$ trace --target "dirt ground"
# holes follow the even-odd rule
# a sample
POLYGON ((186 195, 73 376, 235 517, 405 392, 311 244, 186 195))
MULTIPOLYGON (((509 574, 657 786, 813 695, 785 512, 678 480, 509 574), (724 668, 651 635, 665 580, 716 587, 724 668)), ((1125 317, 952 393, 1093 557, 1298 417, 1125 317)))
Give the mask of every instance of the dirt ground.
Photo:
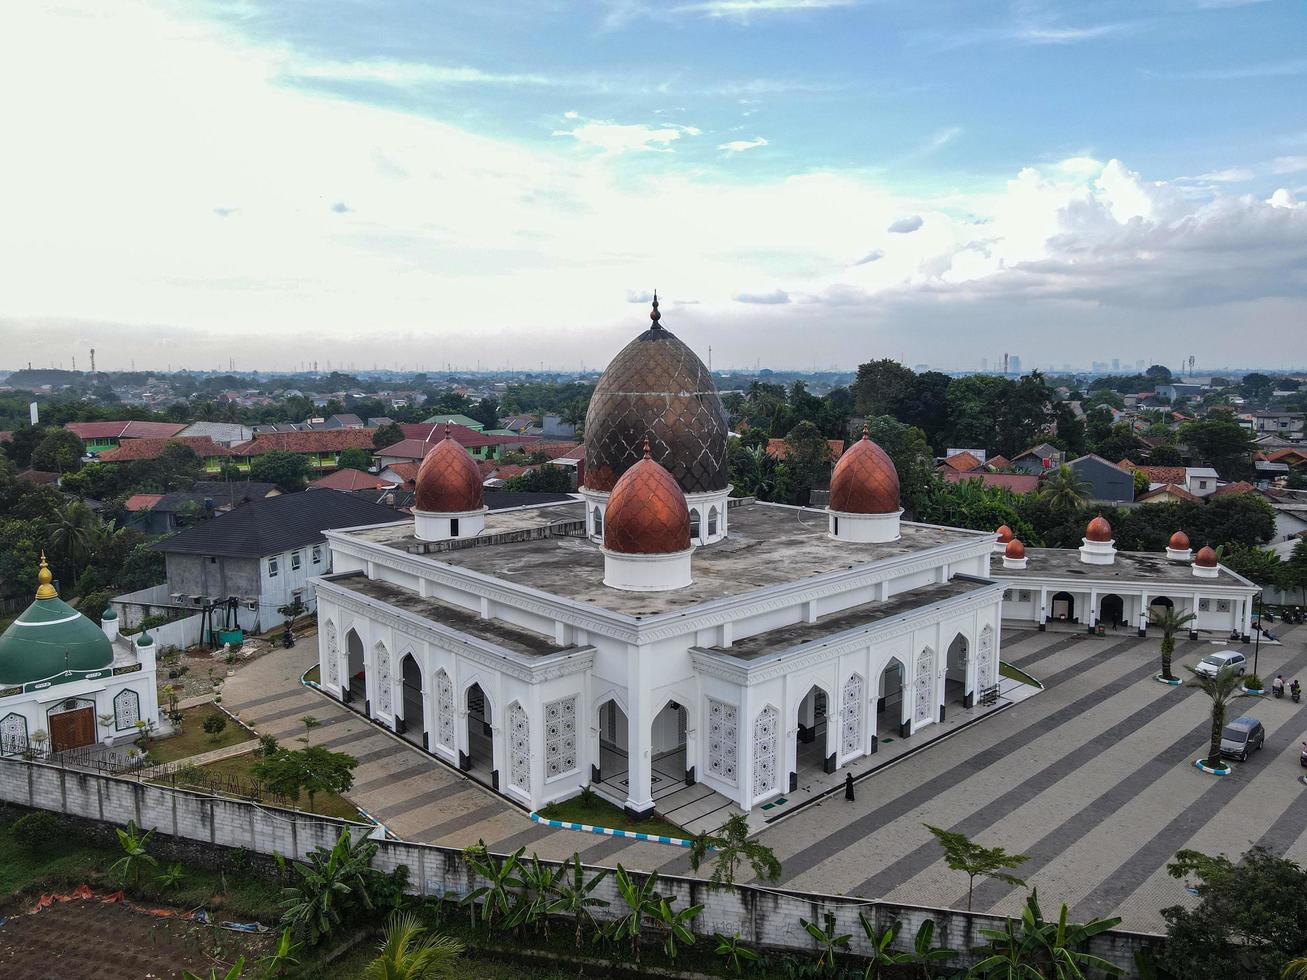
MULTIPOLYGON (((212 694, 213 688, 208 671, 213 670, 213 679, 222 680, 238 672, 243 666, 280 647, 281 628, 278 628, 262 637, 248 636, 232 662, 227 664, 224 651, 213 651, 198 646, 182 652, 178 665, 168 665, 161 661, 156 675, 161 705, 165 700, 162 692, 165 686, 172 685, 179 700, 212 694), (189 668, 181 677, 168 678, 169 670, 182 666, 189 668)), ((310 616, 296 621, 294 629, 297 644, 305 642, 316 642, 316 620, 310 616)))
POLYGON ((58 904, 37 913, 12 916, 0 928, 0 977, 10 980, 137 980, 144 978, 178 978, 184 968, 205 977, 217 965, 221 976, 238 955, 246 956, 246 975, 253 975, 252 964, 275 946, 275 934, 245 934, 170 918, 159 918, 116 904, 105 904, 93 899, 58 904))

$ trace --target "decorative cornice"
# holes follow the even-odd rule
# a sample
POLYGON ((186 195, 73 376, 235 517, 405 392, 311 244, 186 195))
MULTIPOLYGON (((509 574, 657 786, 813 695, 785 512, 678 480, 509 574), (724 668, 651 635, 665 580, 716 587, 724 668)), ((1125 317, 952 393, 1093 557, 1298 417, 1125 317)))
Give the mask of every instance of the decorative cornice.
MULTIPOLYGON (((1005 589, 1017 588, 1029 590, 1047 589, 1051 590, 1085 592, 1091 590, 1108 593, 1128 593, 1145 592, 1156 595, 1164 595, 1173 592, 1184 596, 1200 590, 1204 594, 1235 598, 1252 596, 1259 590, 1258 586, 1193 577, 1186 582, 1156 581, 1145 579, 1100 579, 1089 576, 1075 578, 1050 576, 1046 577, 1034 575, 1005 576, 1001 567, 993 570, 990 577, 1003 584, 1005 589)), ((1088 565, 1084 567, 1109 569, 1113 567, 1088 565)))
POLYGON ((996 582, 974 592, 929 603, 925 606, 890 617, 869 627, 856 627, 833 635, 784 648, 747 662, 715 650, 693 647, 689 650, 692 663, 698 671, 734 683, 749 686, 832 661, 849 652, 886 642, 947 618, 977 611, 1001 601, 1002 585, 996 582))
POLYGON ((527 657, 508 649, 390 605, 381 600, 354 592, 338 582, 319 580, 317 588, 319 597, 333 602, 339 607, 395 629, 417 642, 427 642, 492 670, 499 671, 531 684, 587 671, 591 668, 596 651, 593 646, 572 647, 539 657, 527 657))

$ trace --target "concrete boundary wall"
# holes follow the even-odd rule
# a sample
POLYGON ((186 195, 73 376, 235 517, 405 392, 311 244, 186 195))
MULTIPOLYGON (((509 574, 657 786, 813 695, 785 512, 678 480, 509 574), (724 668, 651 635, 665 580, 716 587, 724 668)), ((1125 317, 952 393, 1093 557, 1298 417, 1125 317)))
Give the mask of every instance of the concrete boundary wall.
MULTIPOLYGON (((314 848, 332 846, 343 829, 355 834, 373 834, 375 828, 362 824, 108 776, 9 758, 0 760, 0 800, 121 826, 133 819, 141 828, 211 845, 303 860, 314 848)), ((800 922, 801 918, 823 925, 833 915, 837 932, 852 935, 850 952, 864 954, 871 951, 857 917, 861 911, 881 931, 897 920, 904 923, 897 944, 906 950, 922 921, 935 920, 936 942, 964 952, 982 944, 982 928, 1001 929, 1005 920, 999 916, 743 885, 720 887, 698 879, 660 875, 661 894, 676 897, 678 908, 701 903, 705 909, 693 924, 696 935, 737 934, 748 944, 798 952, 815 951, 815 944, 800 922)), ((413 894, 458 899, 479 886, 460 849, 379 839, 374 866, 388 873, 406 864, 413 894)), ((1134 952, 1159 945, 1163 937, 1117 930, 1100 934, 1088 946, 1089 951, 1122 967, 1128 976, 1135 976, 1134 952)), ((593 893, 611 906, 594 910, 599 918, 619 915, 620 897, 612 874, 593 893)), ((966 953, 956 961, 960 966, 976 960, 966 953)))

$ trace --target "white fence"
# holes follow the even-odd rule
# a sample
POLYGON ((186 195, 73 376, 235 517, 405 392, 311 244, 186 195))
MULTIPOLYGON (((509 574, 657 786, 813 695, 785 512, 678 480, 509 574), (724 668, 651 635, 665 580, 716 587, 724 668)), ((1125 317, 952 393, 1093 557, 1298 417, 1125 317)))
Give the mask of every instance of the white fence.
MULTIPOLYGON (((172 601, 167 584, 160 584, 112 598, 110 604, 119 617, 119 628, 123 630, 134 629, 148 616, 164 612, 172 612, 177 604, 172 601)), ((198 612, 149 629, 158 651, 163 652, 174 648, 185 649, 202 642, 203 615, 198 612)))
MULTIPOLYGON (((342 829, 370 834, 370 826, 109 776, 75 771, 13 758, 0 760, 0 800, 119 825, 135 820, 138 826, 193 841, 300 859, 316 848, 332 846, 342 829)), ((857 918, 860 911, 881 930, 898 920, 905 925, 898 940, 906 948, 922 921, 935 920, 936 942, 963 952, 983 944, 980 929, 1001 928, 1005 919, 990 915, 742 885, 718 887, 697 879, 662 876, 660 893, 677 898, 677 907, 703 903, 704 911, 693 923, 697 934, 739 934, 746 943, 789 951, 810 951, 817 948, 799 919, 823 923, 832 915, 838 932, 852 935, 851 952, 867 954, 870 950, 857 918)), ((374 866, 388 872, 406 864, 414 894, 459 898, 478 886, 461 850, 381 839, 374 866)), ((1135 975, 1134 952, 1157 945, 1161 937, 1114 930, 1095 937, 1087 948, 1135 975)), ((621 899, 611 874, 594 892, 611 905, 594 911, 599 916, 620 914, 621 899)), ((960 964, 975 960, 965 953, 960 964)))

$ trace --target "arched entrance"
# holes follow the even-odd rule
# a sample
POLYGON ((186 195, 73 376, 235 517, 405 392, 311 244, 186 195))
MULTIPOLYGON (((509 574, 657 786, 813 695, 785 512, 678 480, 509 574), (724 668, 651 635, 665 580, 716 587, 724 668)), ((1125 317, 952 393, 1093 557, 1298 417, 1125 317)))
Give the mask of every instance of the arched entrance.
POLYGON ((628 718, 618 701, 610 698, 598 707, 598 756, 599 762, 596 772, 592 774, 594 781, 611 783, 613 790, 624 795, 627 789, 629 760, 628 753, 628 718))
POLYGON ((903 702, 905 674, 904 665, 896 658, 892 658, 881 672, 878 682, 876 708, 876 739, 872 749, 882 741, 891 742, 897 738, 906 737, 908 724, 904 719, 904 707, 903 702))
POLYGON ((429 738, 425 725, 423 689, 423 682, 421 670, 415 658, 411 653, 406 653, 401 662, 401 680, 402 694, 401 698, 402 718, 401 733, 409 740, 421 745, 424 749, 429 747, 429 738))
POLYGON ((694 783, 694 777, 687 765, 686 749, 688 726, 688 713, 683 705, 675 701, 668 701, 654 717, 651 733, 652 762, 651 773, 651 791, 657 799, 658 791, 672 785, 694 783))
POLYGON ((828 692, 814 684, 800 701, 797 707, 797 727, 795 753, 795 772, 801 777, 802 773, 824 772, 835 772, 835 753, 827 751, 827 734, 829 707, 828 692))
POLYGON ((966 689, 966 683, 968 664, 969 642, 963 634, 958 633, 950 644, 946 653, 946 671, 944 704, 941 708, 940 721, 945 720, 946 706, 954 704, 964 707, 971 707, 971 698, 966 689))
POLYGON ((1050 618, 1057 621, 1072 623, 1077 622, 1074 596, 1068 592, 1062 591, 1054 594, 1051 599, 1050 612, 1050 618))
POLYGON ((467 751, 460 754, 460 768, 484 782, 489 782, 498 789, 498 775, 494 767, 492 716, 492 707, 479 684, 474 683, 465 691, 465 705, 467 713, 467 751))
POLYGON ((351 628, 346 635, 347 665, 345 683, 342 687, 343 699, 346 703, 359 699, 364 700, 366 712, 366 683, 364 649, 364 644, 357 632, 351 628))
POLYGON ((1100 603, 1098 617, 1099 623, 1114 630, 1125 624, 1124 607, 1124 602, 1121 596, 1114 594, 1102 596, 1100 603))
POLYGON ((1159 596, 1154 598, 1150 602, 1150 611, 1155 610, 1174 609, 1174 602, 1168 596, 1159 596))

